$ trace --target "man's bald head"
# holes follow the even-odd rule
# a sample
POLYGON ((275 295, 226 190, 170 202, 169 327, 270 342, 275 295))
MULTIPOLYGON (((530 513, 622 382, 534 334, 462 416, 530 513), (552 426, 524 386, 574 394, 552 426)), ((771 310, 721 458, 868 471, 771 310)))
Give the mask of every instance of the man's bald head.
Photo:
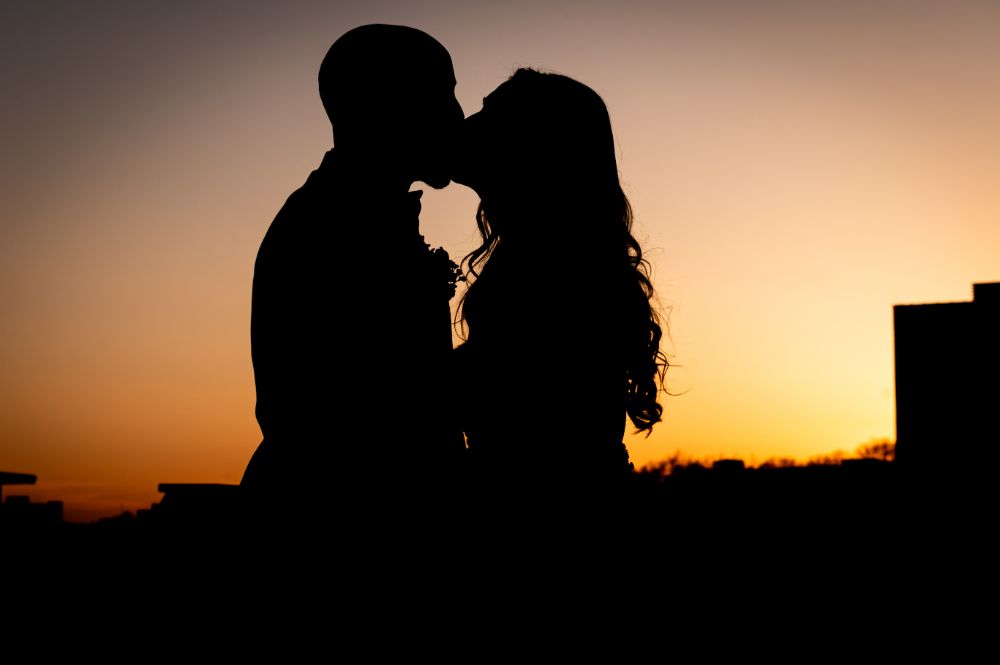
POLYGON ((341 36, 330 48, 319 70, 319 86, 322 102, 336 130, 339 120, 352 123, 354 119, 381 115, 387 105, 398 105, 404 100, 418 100, 437 90, 452 89, 455 83, 450 53, 436 40, 422 31, 404 26, 373 24, 353 29, 341 36))
MULTIPOLYGON (((352 29, 336 40, 325 57, 319 71, 320 97, 333 126, 335 144, 381 150, 388 146, 400 146, 409 159, 420 157, 411 153, 433 152, 451 138, 464 116, 454 94, 456 82, 450 54, 438 41, 422 31, 404 26, 373 24, 352 29)), ((430 174, 431 180, 425 180, 433 186, 445 186, 433 182, 441 177, 430 174)))

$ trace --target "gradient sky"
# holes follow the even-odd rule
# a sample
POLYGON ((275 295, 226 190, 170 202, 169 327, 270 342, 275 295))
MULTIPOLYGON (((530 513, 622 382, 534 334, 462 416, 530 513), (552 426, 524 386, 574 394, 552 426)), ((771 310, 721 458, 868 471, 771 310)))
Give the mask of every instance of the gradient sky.
MULTIPOLYGON (((0 469, 39 474, 34 499, 61 498, 74 520, 150 505, 158 482, 237 482, 261 435, 256 425, 249 333, 252 268, 257 248, 275 213, 332 144, 316 88, 317 67, 333 39, 358 24, 382 22, 412 25, 433 34, 451 51, 466 114, 521 64, 558 71, 594 87, 609 105, 625 184, 663 303, 670 311, 672 367, 664 421, 649 438, 626 439, 637 464, 680 451, 692 456, 807 457, 894 435, 892 304, 969 299, 973 282, 1000 279, 1000 2, 639 2, 251 2, 1 1, 0 10, 0 469)), ((440 192, 424 188, 422 224, 427 239, 460 257, 475 245, 474 194, 454 185, 440 192)), ((947 349, 928 349, 928 389, 935 390, 934 363, 947 361, 947 349)))

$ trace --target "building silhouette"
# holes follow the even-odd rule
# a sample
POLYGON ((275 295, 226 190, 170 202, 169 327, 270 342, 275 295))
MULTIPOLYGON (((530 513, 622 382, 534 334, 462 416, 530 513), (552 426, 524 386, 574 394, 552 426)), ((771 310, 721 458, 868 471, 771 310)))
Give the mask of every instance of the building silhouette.
POLYGON ((0 471, 0 505, 3 505, 3 488, 8 485, 34 485, 37 481, 37 476, 33 474, 18 473, 10 472, 0 471))
POLYGON ((1000 443, 1000 283, 973 284, 973 299, 967 302, 909 305, 895 305, 894 310, 897 458, 899 464, 930 471, 970 464, 992 469, 1000 443))
POLYGON ((3 496, 3 488, 8 485, 34 485, 37 481, 37 475, 29 474, 0 471, 0 532, 12 530, 31 530, 53 528, 63 524, 63 501, 32 502, 28 496, 21 495, 3 496))

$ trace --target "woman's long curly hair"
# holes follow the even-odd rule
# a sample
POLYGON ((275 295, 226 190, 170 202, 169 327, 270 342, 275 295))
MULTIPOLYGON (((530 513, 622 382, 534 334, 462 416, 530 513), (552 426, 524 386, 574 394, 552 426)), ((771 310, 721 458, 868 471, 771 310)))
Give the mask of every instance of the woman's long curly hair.
POLYGON ((633 212, 620 183, 610 118, 602 98, 590 88, 566 76, 522 68, 484 100, 483 111, 467 120, 478 170, 468 176, 468 183, 482 196, 476 219, 482 243, 461 262, 469 286, 459 305, 459 320, 472 336, 475 332, 477 314, 487 308, 479 304, 487 280, 479 279, 488 261, 501 259, 500 247, 529 246, 544 256, 559 254, 580 259, 621 318, 616 338, 623 348, 617 350, 624 365, 624 398, 626 413, 638 431, 649 432, 662 417, 663 407, 656 399, 669 363, 659 346, 664 332, 655 306, 649 264, 632 232, 633 212))

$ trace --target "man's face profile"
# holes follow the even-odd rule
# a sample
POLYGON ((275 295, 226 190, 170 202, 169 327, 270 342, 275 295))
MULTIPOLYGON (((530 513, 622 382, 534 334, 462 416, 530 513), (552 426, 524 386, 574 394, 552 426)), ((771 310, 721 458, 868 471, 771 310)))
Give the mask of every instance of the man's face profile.
POLYGON ((319 74, 320 93, 334 128, 335 145, 366 152, 373 158, 384 159, 413 179, 422 181, 435 188, 442 188, 449 184, 450 163, 454 142, 465 116, 455 96, 456 81, 450 55, 441 44, 425 33, 411 28, 387 25, 369 25, 351 30, 334 43, 323 62, 319 74))
POLYGON ((413 158, 417 167, 416 177, 433 188, 439 189, 449 185, 456 141, 464 119, 464 113, 455 95, 456 80, 450 66, 447 73, 428 81, 422 89, 416 92, 415 97, 406 108, 412 109, 415 122, 411 125, 413 158))

